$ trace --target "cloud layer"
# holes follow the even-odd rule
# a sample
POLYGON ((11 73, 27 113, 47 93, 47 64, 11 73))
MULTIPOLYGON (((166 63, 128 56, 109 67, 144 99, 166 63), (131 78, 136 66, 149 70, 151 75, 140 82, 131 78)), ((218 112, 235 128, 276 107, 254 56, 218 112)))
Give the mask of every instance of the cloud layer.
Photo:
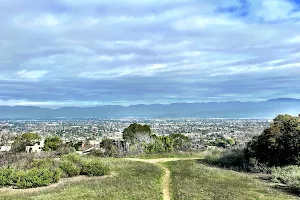
POLYGON ((0 56, 0 105, 24 105, 57 106, 71 105, 82 106, 109 104, 118 104, 125 105, 143 103, 195 102, 210 101, 229 101, 233 100, 254 101, 280 97, 300 98, 300 2, 295 0, 227 0, 223 1, 215 0, 176 0, 144 1, 130 0, 126 1, 116 0, 105 1, 93 0, 51 0, 47 1, 33 0, 10 0, 2 3, 0 8, 1 18, 0 44, 2 48, 0 56))

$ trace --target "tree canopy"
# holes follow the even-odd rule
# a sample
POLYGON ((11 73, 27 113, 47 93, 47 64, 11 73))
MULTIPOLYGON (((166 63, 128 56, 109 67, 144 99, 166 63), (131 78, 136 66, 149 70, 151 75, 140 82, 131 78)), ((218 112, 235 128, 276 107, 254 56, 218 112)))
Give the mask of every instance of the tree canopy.
POLYGON ((190 139, 186 136, 182 134, 177 133, 175 134, 171 134, 170 137, 174 142, 173 146, 175 151, 185 151, 190 149, 192 144, 190 139))
POLYGON ((37 142, 41 140, 41 137, 36 133, 25 133, 21 135, 16 137, 14 141, 13 148, 16 151, 24 151, 26 146, 31 145, 32 145, 37 142))
POLYGON ((136 124, 138 123, 132 123, 134 124, 130 124, 130 126, 124 129, 123 132, 123 139, 126 141, 133 143, 135 143, 135 141, 139 135, 143 134, 151 136, 151 131, 150 126, 146 125, 136 124))
POLYGON ((63 142, 60 138, 61 137, 55 136, 53 137, 49 137, 45 139, 44 150, 47 151, 53 151, 58 150, 61 146, 63 142))
POLYGON ((300 164, 300 116, 295 117, 288 115, 278 115, 273 121, 269 128, 265 129, 261 135, 254 137, 252 141, 247 144, 246 153, 248 157, 256 158, 260 162, 268 164, 270 166, 282 166, 292 164, 300 164))

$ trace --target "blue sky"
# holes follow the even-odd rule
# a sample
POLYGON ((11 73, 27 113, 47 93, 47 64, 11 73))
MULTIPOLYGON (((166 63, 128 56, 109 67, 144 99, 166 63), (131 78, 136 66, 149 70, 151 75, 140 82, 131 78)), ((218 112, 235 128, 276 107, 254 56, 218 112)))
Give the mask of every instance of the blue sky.
POLYGON ((35 105, 45 107, 76 106, 88 106, 110 104, 120 104, 120 105, 181 102, 236 101, 257 101, 281 97, 300 98, 300 2, 295 0, 163 0, 156 1, 142 0, 46 0, 12 0, 0 2, 0 43, 1 47, 0 62, 0 105, 35 105))

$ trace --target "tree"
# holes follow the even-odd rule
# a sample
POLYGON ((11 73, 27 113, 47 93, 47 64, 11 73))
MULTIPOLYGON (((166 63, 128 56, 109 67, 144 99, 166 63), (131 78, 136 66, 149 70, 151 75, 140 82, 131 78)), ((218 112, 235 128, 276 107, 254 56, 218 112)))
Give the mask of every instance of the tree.
POLYGON ((117 154, 117 149, 114 143, 114 140, 106 138, 102 140, 101 144, 101 148, 105 149, 104 150, 104 156, 112 157, 113 156, 117 154))
POLYGON ((155 136, 154 134, 153 140, 154 138, 153 142, 152 142, 146 146, 147 153, 148 152, 153 153, 157 153, 170 152, 174 151, 174 147, 173 149, 174 144, 174 140, 172 139, 168 136, 155 136))
POLYGON ((62 146, 63 142, 60 138, 61 137, 55 136, 53 137, 49 137, 45 139, 44 150, 47 151, 55 151, 57 150, 62 146))
POLYGON ((177 134, 172 134, 171 133, 170 138, 174 140, 174 144, 173 146, 175 151, 185 151, 190 150, 192 144, 190 139, 186 136, 185 135, 176 133, 177 134))
POLYGON ((34 145, 37 142, 41 140, 41 137, 36 133, 25 133, 21 135, 16 137, 13 144, 13 150, 17 152, 24 151, 25 151, 26 146, 30 145, 34 145))
POLYGON ((123 132, 123 139, 128 142, 135 144, 138 136, 139 138, 141 134, 146 135, 151 135, 151 130, 149 126, 147 125, 143 125, 135 123, 134 124, 130 124, 130 126, 124 129, 123 132))
POLYGON ((295 117, 288 115, 278 115, 273 121, 269 128, 265 129, 262 134, 253 138, 247 145, 246 151, 246 155, 250 158, 256 158, 260 162, 265 163, 270 166, 282 166, 292 164, 299 164, 300 158, 300 117, 295 117))
POLYGON ((2 126, 1 128, 0 126, 0 146, 4 146, 8 144, 8 142, 11 138, 11 137, 8 131, 6 126, 2 126))

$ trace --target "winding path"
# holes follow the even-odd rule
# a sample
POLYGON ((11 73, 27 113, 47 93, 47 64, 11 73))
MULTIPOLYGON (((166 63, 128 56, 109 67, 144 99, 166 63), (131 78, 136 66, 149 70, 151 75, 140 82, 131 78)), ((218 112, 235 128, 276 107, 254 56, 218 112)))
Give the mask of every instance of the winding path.
POLYGON ((163 200, 169 200, 171 199, 170 192, 170 170, 162 164, 161 163, 174 161, 185 160, 195 160, 200 158, 165 158, 151 159, 147 159, 129 158, 125 158, 126 160, 142 162, 150 163, 154 164, 158 166, 164 170, 164 175, 162 184, 162 188, 163 200))

